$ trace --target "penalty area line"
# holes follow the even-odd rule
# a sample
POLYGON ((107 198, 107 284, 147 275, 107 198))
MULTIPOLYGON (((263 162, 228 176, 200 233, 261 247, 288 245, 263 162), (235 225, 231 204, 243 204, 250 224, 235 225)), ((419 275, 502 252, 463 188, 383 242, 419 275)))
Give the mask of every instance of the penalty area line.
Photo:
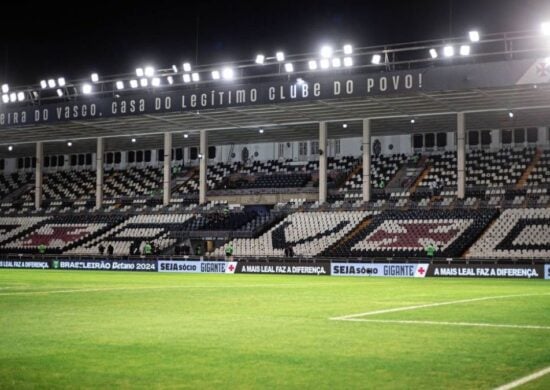
POLYGON ((550 326, 530 325, 502 324, 481 323, 459 322, 438 321, 420 320, 393 320, 373 319, 353 318, 348 319, 339 319, 340 321, 363 322, 376 323, 395 324, 418 325, 452 326, 469 327, 479 327, 502 328, 524 329, 539 330, 550 330, 550 326))
POLYGON ((507 384, 505 384, 494 389, 495 390, 510 390, 517 387, 529 382, 537 379, 549 373, 550 373, 550 366, 543 369, 533 373, 529 375, 518 379, 514 381, 507 384))

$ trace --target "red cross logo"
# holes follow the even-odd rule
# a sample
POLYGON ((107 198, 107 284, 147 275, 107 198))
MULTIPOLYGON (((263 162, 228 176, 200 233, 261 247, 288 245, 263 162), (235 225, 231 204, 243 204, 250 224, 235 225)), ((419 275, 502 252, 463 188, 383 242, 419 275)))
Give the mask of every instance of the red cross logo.
POLYGON ((230 264, 228 268, 230 272, 231 270, 231 272, 236 268, 232 265, 234 264, 230 264))
POLYGON ((416 271, 421 275, 423 275, 425 273, 425 269, 422 267, 421 267, 416 271))

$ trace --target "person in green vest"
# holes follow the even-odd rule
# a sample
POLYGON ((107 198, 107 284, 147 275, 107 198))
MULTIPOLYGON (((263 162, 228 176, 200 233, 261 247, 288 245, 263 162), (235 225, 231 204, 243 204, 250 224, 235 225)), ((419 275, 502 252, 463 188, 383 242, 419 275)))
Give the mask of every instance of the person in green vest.
POLYGON ((225 248, 226 260, 231 260, 233 253, 233 246, 231 242, 229 242, 226 246, 225 248))
POLYGON ((200 256, 201 256, 201 244, 197 244, 195 250, 195 255, 200 256))
POLYGON ((380 180, 379 184, 379 188, 382 189, 385 187, 385 183, 384 180, 380 180))
POLYGON ((46 245, 45 247, 44 243, 42 243, 38 245, 38 251, 41 255, 45 254, 46 249, 46 245))
POLYGON ((148 241, 144 246, 144 254, 147 256, 152 254, 152 247, 150 243, 148 241))
POLYGON ((434 247, 433 243, 431 243, 427 245, 425 249, 426 253, 426 254, 429 258, 433 258, 436 250, 435 245, 434 247))

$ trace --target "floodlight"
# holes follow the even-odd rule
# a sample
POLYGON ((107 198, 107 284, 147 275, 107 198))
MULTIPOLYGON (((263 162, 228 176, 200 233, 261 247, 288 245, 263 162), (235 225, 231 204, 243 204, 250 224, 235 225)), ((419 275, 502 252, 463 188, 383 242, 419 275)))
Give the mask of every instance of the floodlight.
POLYGON ((305 84, 305 81, 301 78, 297 78, 296 83, 297 85, 301 85, 305 84))
POLYGON ((3 84, 1 87, 2 93, 8 93, 9 91, 9 85, 7 84, 3 84))
POLYGON ((83 84, 82 89, 83 94, 90 94, 92 91, 92 86, 90 84, 86 83, 87 84, 83 84))
POLYGON ((182 78, 185 83, 187 83, 191 82, 191 77, 188 73, 184 73, 186 74, 183 74, 182 78))
POLYGON ((152 84, 155 88, 156 87, 160 86, 160 78, 156 77, 155 76, 152 80, 152 84))
POLYGON ((124 89, 124 82, 119 80, 119 81, 116 82, 116 88, 119 90, 124 89))
POLYGON ((460 48, 460 55, 464 56, 468 56, 470 53, 470 46, 468 45, 461 45, 460 48))
POLYGON ((308 62, 308 66, 310 70, 316 70, 318 68, 317 61, 313 60, 311 60, 308 62))
POLYGON ((349 67, 353 66, 353 61, 352 57, 344 57, 343 62, 343 63, 345 67, 349 67))
POLYGON ((9 96, 8 94, 4 94, 3 93, 2 98, 3 103, 8 103, 9 101, 9 96))
POLYGON ((168 76, 166 79, 169 85, 172 85, 174 81, 173 77, 172 76, 168 76))
POLYGON ((63 96, 63 92, 62 89, 58 88, 56 91, 56 92, 58 96, 58 97, 62 97, 63 96))
POLYGON ((138 77, 142 77, 144 76, 144 72, 143 68, 136 68, 136 76, 138 77))
POLYGON ((12 152, 11 151, 13 150, 13 146, 11 145, 8 146, 8 151, 12 152))
POLYGON ((285 60, 285 56, 283 52, 281 51, 280 51, 276 53, 276 60, 279 62, 281 62, 285 60))
POLYGON ((514 118, 514 114, 511 110, 508 114, 508 115, 510 119, 514 118))
POLYGON ((183 137, 187 139, 189 136, 187 133, 184 133, 183 137))
POLYGON ((480 35, 478 31, 474 30, 473 31, 469 31, 469 38, 471 42, 478 42, 480 39, 480 35))
POLYGON ((20 101, 21 101, 25 100, 25 96, 24 92, 21 91, 17 93, 17 100, 20 101))
POLYGON ((136 143, 136 138, 132 138, 131 141, 132 143, 136 143))
POLYGON ((321 57, 325 58, 329 58, 332 56, 333 52, 333 50, 331 46, 326 45, 321 47, 320 52, 321 57))
POLYGON ((415 123, 415 119, 414 118, 410 120, 410 123, 413 124, 415 123))
POLYGON ((337 68, 341 66, 341 59, 338 57, 332 59, 332 66, 335 68, 337 68))
POLYGON ((227 68, 229 67, 222 69, 222 75, 223 79, 228 80, 232 80, 234 77, 234 70, 231 68, 227 68))
POLYGON ((97 83, 99 80, 98 74, 96 73, 92 73, 91 76, 91 81, 95 83, 97 83))
POLYGON ((347 44, 343 46, 343 48, 344 54, 349 55, 351 55, 353 53, 353 49, 351 44, 347 44))
POLYGON ((347 122, 346 124, 345 122, 342 126, 343 128, 347 128, 348 126, 347 122))
POLYGON ((148 67, 145 67, 144 73, 146 77, 153 77, 155 73, 155 71, 154 67, 150 66, 146 66, 148 67))
POLYGON ((192 81, 196 82, 200 81, 200 77, 199 73, 195 73, 197 72, 193 73, 192 72, 191 79, 192 77, 192 81))
POLYGON ((262 54, 258 54, 256 57, 255 62, 257 64, 264 64, 265 58, 266 57, 262 54))
POLYGON ((191 70, 191 64, 187 62, 186 61, 183 65, 183 70, 186 72, 190 72, 191 70))
POLYGON ((68 141, 67 144, 68 147, 72 147, 72 145, 73 145, 71 141, 68 141))
POLYGON ((64 77, 60 77, 57 82, 59 87, 64 87, 66 85, 66 81, 64 77))
POLYGON ((17 100, 17 94, 14 92, 13 92, 9 94, 10 102, 16 102, 17 100))
POLYGON ((48 81, 48 85, 50 88, 54 88, 56 85, 56 83, 54 79, 49 79, 48 81))
POLYGON ((438 58, 438 54, 436 49, 433 48, 429 50, 429 53, 432 59, 434 59, 438 58))
POLYGON ((544 22, 542 23, 541 24, 541 30, 542 34, 546 36, 550 35, 550 22, 544 22))
POLYGON ((146 78, 141 78, 140 81, 140 86, 143 87, 147 87, 148 85, 148 79, 146 78))
POLYGON ((47 81, 45 80, 41 80, 40 85, 42 89, 48 88, 47 87, 47 81))
POLYGON ((320 62, 320 68, 323 69, 328 69, 330 65, 330 63, 328 59, 321 59, 320 62))
POLYGON ((131 81, 130 79, 130 84, 131 88, 137 88, 138 86, 138 81, 134 79, 132 79, 131 81))
POLYGON ((443 49, 443 53, 445 57, 452 57, 454 54, 454 47, 452 46, 445 46, 443 49))
POLYGON ((286 72, 289 73, 290 73, 294 71, 294 67, 292 63, 285 63, 284 67, 286 72))
POLYGON ((176 65, 172 65, 172 69, 174 73, 177 73, 178 71, 178 69, 176 65))
POLYGON ((381 55, 377 54, 375 54, 372 56, 371 63, 377 65, 380 63, 381 59, 381 55))
POLYGON ((211 74, 213 79, 215 80, 219 80, 220 78, 220 72, 216 70, 213 70, 211 74))

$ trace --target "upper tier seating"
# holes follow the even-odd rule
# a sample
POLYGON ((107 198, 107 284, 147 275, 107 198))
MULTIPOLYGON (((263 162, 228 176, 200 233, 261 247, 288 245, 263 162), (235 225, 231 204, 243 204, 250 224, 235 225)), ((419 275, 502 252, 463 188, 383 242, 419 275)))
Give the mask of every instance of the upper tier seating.
POLYGON ((360 232, 347 242, 324 253, 325 256, 355 257, 424 257, 426 248, 429 244, 433 244, 437 247, 436 256, 449 257, 456 257, 461 255, 465 249, 471 245, 495 215, 496 211, 480 210, 413 210, 411 211, 386 211, 374 217, 372 221, 360 232))
MULTIPOLYGON (((331 245, 335 243, 347 234, 371 212, 363 211, 327 212, 321 211, 313 212, 297 212, 288 216, 274 227, 259 237, 251 239, 236 239, 232 240, 235 256, 283 256, 285 248, 292 247, 296 256, 312 257, 318 255, 331 245)), ((215 250, 214 254, 218 256, 224 256, 224 246, 215 250)))
MULTIPOLYGON (((371 155, 371 185, 376 188, 377 188, 382 181, 385 187, 393 178, 396 173, 407 160, 407 156, 400 154, 395 154, 390 156, 378 155, 380 156, 371 155)), ((340 190, 340 192, 361 191, 363 180, 363 171, 361 167, 344 185, 340 190)))
POLYGON ((542 152, 542 153, 538 162, 535 167, 531 172, 528 178, 527 182, 527 186, 534 187, 544 186, 546 187, 550 186, 550 150, 546 150, 542 152))
POLYGON ((547 259, 550 257, 550 209, 539 209, 506 209, 495 222, 478 240, 469 251, 467 256, 473 258, 488 258, 509 259, 514 258, 547 259))
POLYGON ((23 173, 13 173, 10 175, 0 175, 0 199, 1 199, 25 185, 31 182, 33 174, 29 172, 23 173))

